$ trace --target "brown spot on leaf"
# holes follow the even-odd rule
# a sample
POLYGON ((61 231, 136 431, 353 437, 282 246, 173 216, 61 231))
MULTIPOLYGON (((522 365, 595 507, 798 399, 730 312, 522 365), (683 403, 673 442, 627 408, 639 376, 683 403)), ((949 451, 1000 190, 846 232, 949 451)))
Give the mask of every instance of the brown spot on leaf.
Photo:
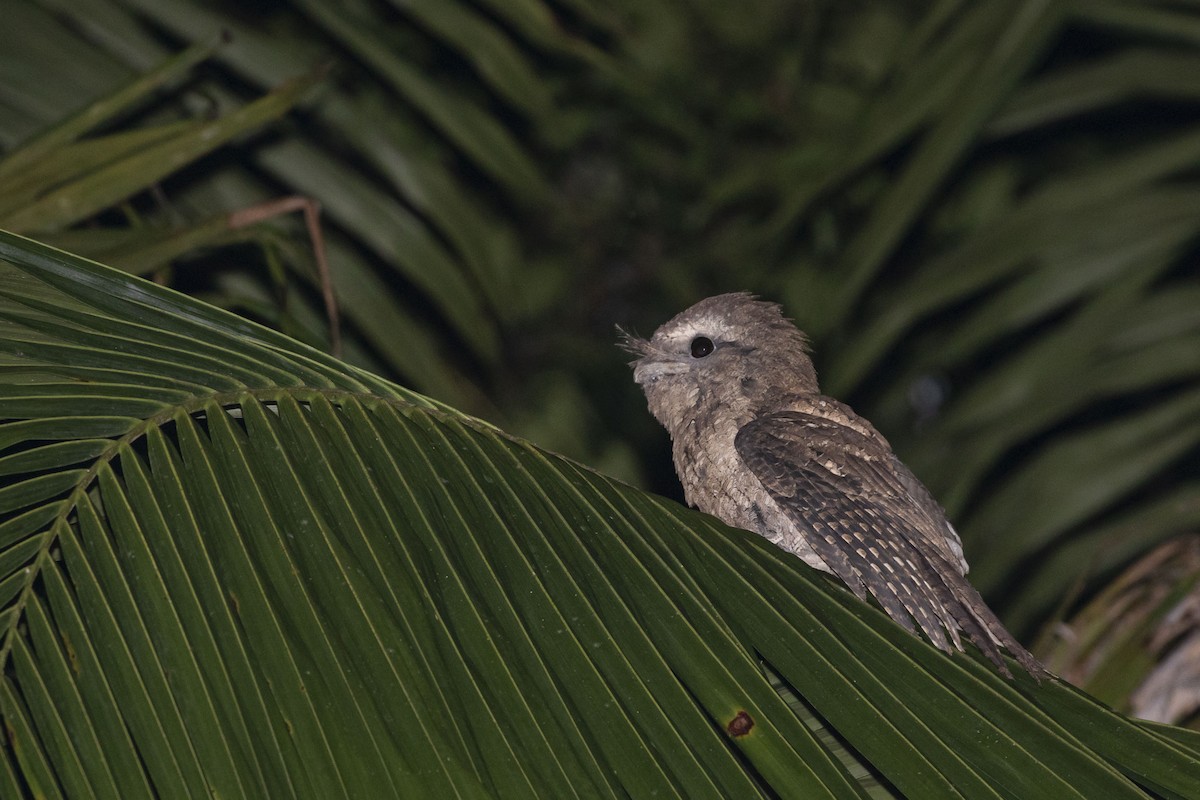
POLYGON ((739 711, 731 721, 727 725, 727 730, 730 735, 736 738, 748 734, 754 726, 754 720, 744 711, 739 711))
POLYGON ((77 653, 68 635, 64 631, 60 635, 68 662, 73 673, 77 676, 81 675, 81 667, 77 653))

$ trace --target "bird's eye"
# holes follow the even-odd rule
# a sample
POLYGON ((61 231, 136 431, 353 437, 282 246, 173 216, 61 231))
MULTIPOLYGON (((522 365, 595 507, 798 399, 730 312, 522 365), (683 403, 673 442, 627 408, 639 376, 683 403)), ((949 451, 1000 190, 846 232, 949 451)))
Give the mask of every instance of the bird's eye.
POLYGON ((698 336, 691 341, 690 350, 692 357, 697 358, 702 358, 712 353, 714 349, 714 345, 711 339, 703 336, 698 336))

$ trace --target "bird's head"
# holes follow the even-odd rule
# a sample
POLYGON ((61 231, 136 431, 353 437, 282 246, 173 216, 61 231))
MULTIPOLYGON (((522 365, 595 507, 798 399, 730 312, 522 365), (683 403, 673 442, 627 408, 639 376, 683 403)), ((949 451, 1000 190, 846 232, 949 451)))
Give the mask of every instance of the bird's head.
POLYGON ((638 358, 631 362, 635 381, 642 387, 653 415, 672 432, 693 416, 699 407, 712 403, 751 413, 766 400, 777 394, 817 392, 817 381, 804 334, 782 315, 779 305, 760 301, 747 292, 713 296, 697 303, 662 325, 648 341, 623 333, 623 346, 638 358))

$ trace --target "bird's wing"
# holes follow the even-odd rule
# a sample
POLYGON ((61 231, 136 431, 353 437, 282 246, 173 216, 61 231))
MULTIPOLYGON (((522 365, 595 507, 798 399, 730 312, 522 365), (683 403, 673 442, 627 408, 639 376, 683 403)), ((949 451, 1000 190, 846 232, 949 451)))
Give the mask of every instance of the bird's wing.
POLYGON ((944 510, 925 486, 896 456, 891 454, 891 465, 904 490, 929 518, 934 526, 942 531, 944 535, 934 540, 948 559, 957 566, 960 573, 966 575, 969 569, 958 533, 946 517, 944 510))
POLYGON ((755 419, 739 431, 734 444, 740 457, 817 555, 860 597, 869 591, 891 617, 912 632, 914 620, 933 643, 949 653, 951 643, 961 651, 960 630, 1007 674, 999 647, 1009 650, 1027 670, 1039 675, 1041 667, 1005 629, 951 559, 951 548, 944 542, 946 523, 939 510, 935 517, 927 504, 912 496, 894 465, 894 455, 881 437, 874 436, 824 416, 796 411, 781 411, 755 419))

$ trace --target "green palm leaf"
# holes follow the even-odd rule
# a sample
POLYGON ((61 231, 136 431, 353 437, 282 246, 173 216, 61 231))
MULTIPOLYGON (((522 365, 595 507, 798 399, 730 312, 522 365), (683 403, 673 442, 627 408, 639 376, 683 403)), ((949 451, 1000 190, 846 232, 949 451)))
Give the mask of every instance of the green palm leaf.
POLYGON ((742 796, 859 797, 868 792, 844 762, 858 759, 883 779, 872 791, 918 797, 1200 797, 1200 748, 1182 732, 1131 723, 1057 681, 1005 680, 975 657, 946 657, 762 539, 628 487, 262 328, 146 282, 7 234, 0 238, 0 649, 0 707, 7 733, 0 770, 6 796, 441 797, 742 796), (771 685, 773 671, 811 712, 802 712, 771 685))

